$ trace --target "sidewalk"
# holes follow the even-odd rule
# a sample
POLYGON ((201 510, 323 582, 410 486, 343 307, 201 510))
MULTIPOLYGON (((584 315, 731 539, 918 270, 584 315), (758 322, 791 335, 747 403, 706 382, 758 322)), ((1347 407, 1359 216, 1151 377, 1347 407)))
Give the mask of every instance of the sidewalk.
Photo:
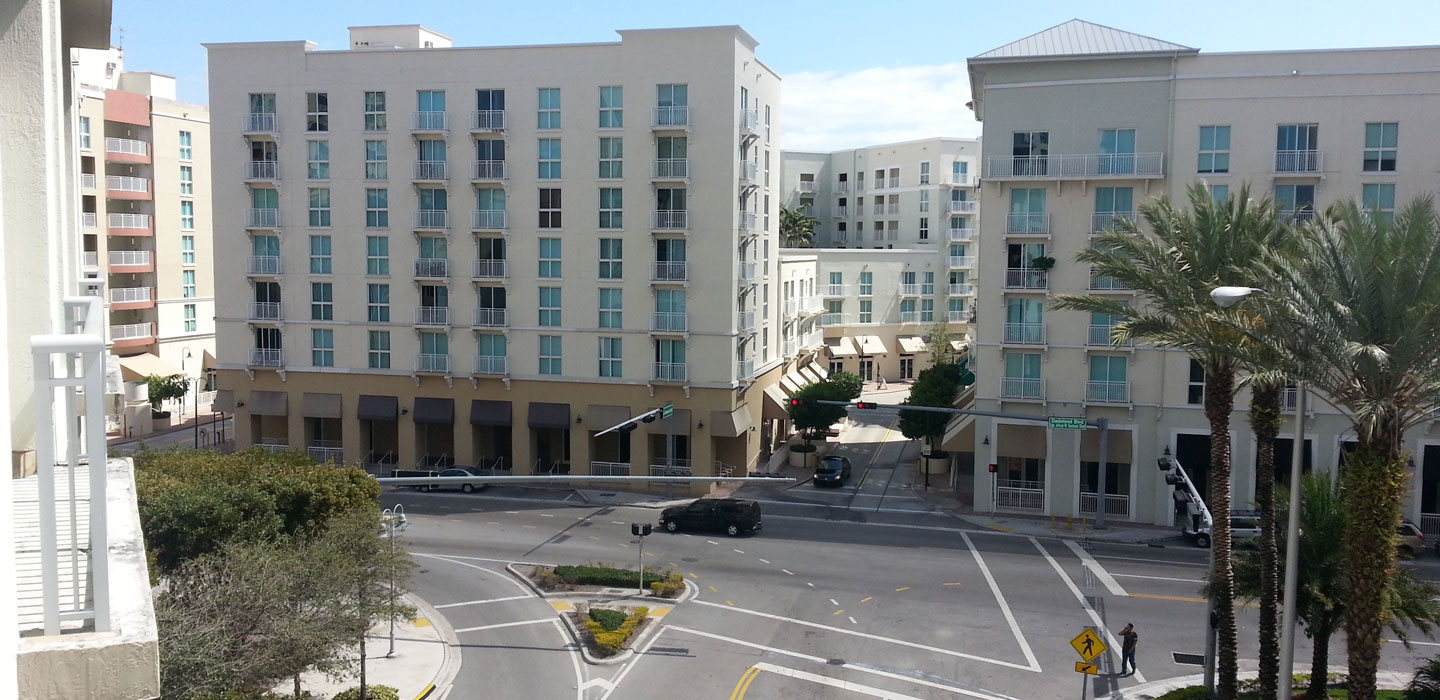
MULTIPOLYGON (((208 435, 217 414, 208 406, 203 406, 200 411, 197 418, 192 409, 183 416, 171 415, 180 421, 166 428, 140 436, 128 436, 118 432, 106 434, 107 447, 135 447, 140 441, 153 442, 162 437, 182 431, 190 431, 193 435, 197 421, 201 430, 208 431, 200 436, 202 446, 215 446, 219 436, 208 435)), ((233 439, 233 435, 226 435, 228 439, 233 439)))
MULTIPOLYGON (((1151 700, 1175 689, 1203 685, 1204 674, 1197 674, 1155 681, 1114 692, 1096 700, 1151 700)), ((1396 690, 1403 689, 1414 674, 1382 670, 1377 672, 1377 685, 1378 689, 1396 690)), ((1309 674, 1310 670, 1309 664, 1297 662, 1294 669, 1296 674, 1309 674)), ((1241 681, 1259 676, 1257 671, 1241 671, 1236 675, 1241 681)), ((1332 673, 1343 669, 1343 665, 1338 668, 1331 666, 1332 673)), ((1303 687, 1298 686, 1293 689, 1298 693, 1303 692, 1303 687)))
MULTIPOLYGON (((418 609, 415 619, 395 623, 395 654, 388 658, 390 623, 376 624, 367 634, 366 655, 366 686, 384 685, 397 688, 400 700, 410 700, 420 695, 433 683, 437 688, 429 696, 430 700, 444 697, 460 668, 459 641, 448 622, 429 604, 411 594, 405 598, 418 609)), ((344 690, 358 686, 358 668, 343 680, 335 681, 313 671, 301 675, 301 689, 327 699, 344 690)), ((287 682, 273 690, 287 695, 293 691, 293 682, 287 682)))

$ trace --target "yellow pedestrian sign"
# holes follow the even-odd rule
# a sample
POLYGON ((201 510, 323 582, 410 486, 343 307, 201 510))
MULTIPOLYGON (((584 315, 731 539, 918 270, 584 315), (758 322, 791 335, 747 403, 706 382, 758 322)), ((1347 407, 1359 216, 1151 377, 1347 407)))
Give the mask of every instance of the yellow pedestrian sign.
POLYGON ((1086 663, 1091 661, 1107 650, 1107 646, 1093 630, 1087 628, 1069 642, 1074 649, 1086 663))
POLYGON ((1098 666, 1092 663, 1080 662, 1075 662, 1075 671, 1078 673, 1082 673, 1090 675, 1098 675, 1098 666))

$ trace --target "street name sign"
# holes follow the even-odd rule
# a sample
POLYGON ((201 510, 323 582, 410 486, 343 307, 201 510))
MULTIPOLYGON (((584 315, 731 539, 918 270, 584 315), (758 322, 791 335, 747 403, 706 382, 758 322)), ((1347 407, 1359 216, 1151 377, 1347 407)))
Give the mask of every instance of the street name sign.
POLYGON ((673 414, 674 408, 673 404, 667 404, 662 407, 660 416, 663 420, 663 418, 669 418, 673 414))
POLYGON ((1049 428, 1053 429, 1068 430, 1084 430, 1088 427, 1086 418, 1072 417, 1050 417, 1048 420, 1049 428))
POLYGON ((1069 642, 1085 662, 1091 662, 1108 648, 1096 633, 1092 630, 1087 628, 1069 642))

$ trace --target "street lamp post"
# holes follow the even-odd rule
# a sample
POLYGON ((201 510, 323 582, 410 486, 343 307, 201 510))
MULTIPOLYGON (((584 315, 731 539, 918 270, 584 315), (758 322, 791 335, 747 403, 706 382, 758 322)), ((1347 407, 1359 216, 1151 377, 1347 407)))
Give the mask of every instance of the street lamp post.
POLYGON ((397 532, 408 528, 408 522, 405 516, 402 504, 396 504, 393 508, 384 510, 382 516, 386 529, 390 552, 389 616, 390 620, 389 628, 389 647, 385 658, 394 658, 395 653, 395 536, 397 532))

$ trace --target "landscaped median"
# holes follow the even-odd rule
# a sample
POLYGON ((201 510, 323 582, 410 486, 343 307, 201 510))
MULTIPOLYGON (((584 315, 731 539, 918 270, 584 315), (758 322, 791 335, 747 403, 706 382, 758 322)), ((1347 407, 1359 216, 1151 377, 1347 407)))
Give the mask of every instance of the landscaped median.
POLYGON ((644 570, 643 576, 644 588, 638 588, 642 581, 641 572, 600 563, 587 563, 580 565, 551 565, 518 563, 507 565, 507 570, 548 601, 557 612, 588 663, 604 665, 624 662, 658 629, 657 621, 677 605, 698 596, 698 589, 677 572, 644 570))

